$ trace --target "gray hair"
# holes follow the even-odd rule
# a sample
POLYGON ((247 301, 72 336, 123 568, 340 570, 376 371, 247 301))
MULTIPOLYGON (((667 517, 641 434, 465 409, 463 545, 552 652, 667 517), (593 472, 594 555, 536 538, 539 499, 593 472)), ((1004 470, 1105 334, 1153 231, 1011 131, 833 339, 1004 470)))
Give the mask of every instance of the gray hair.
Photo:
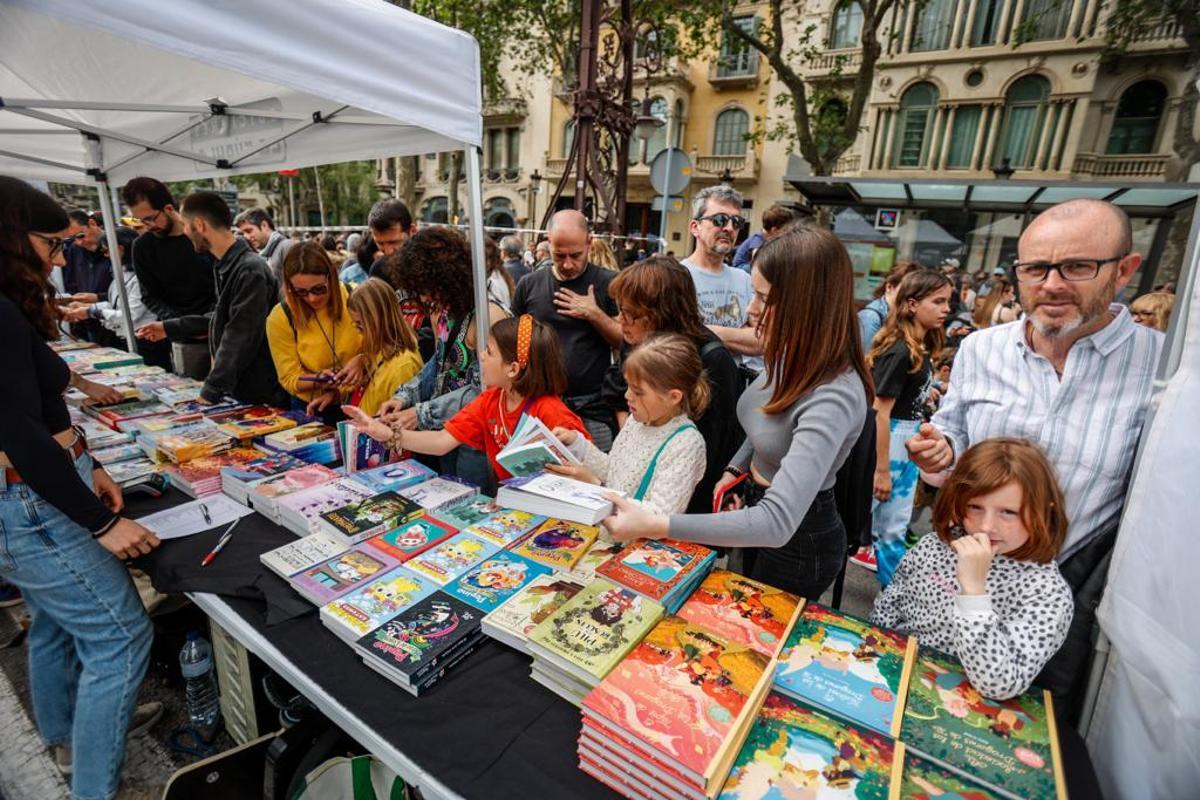
POLYGON ((503 255, 510 259, 520 258, 524 249, 523 242, 519 236, 510 234, 503 237, 500 242, 499 245, 503 255))
POLYGON ((355 252, 361 243, 363 238, 362 234, 356 231, 349 234, 346 238, 345 243, 345 247, 347 251, 352 253, 355 252))
POLYGON ((692 219, 698 219, 705 215, 708 202, 712 200, 737 206, 740 212, 743 205, 743 198, 741 193, 726 184, 719 184, 703 188, 695 194, 692 200, 692 219))

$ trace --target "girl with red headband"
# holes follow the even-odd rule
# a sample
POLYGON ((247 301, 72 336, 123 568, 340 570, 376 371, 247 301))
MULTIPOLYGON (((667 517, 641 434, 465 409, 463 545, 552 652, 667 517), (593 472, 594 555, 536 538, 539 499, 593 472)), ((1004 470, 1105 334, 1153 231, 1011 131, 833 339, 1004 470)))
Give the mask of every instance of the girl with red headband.
POLYGON ((502 480, 512 477, 496 460, 496 456, 507 444, 525 414, 539 418, 549 429, 564 428, 589 436, 583 422, 559 399, 567 385, 565 364, 556 333, 528 314, 496 322, 480 359, 481 375, 484 392, 450 419, 442 431, 411 431, 370 417, 360 409, 348 406, 343 409, 357 428, 396 451, 404 450, 441 456, 463 444, 484 450, 496 477, 502 480))

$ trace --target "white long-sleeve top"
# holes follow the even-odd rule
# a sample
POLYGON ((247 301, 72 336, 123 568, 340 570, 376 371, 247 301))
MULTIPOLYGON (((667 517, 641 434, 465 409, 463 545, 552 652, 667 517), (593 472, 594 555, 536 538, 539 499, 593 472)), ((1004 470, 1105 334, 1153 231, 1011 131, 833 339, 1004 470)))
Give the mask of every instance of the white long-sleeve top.
POLYGON ((972 685, 988 698, 1007 699, 1023 693, 1064 642, 1074 611, 1073 595, 1056 564, 1014 560, 1000 554, 993 559, 986 581, 987 595, 961 595, 956 575, 957 556, 952 548, 931 532, 903 557, 889 586, 877 597, 871 617, 874 624, 916 635, 919 643, 958 656, 972 685))
MULTIPOLYGON (((118 283, 114 280, 109 287, 106 299, 95 304, 95 313, 99 318, 103 326, 123 338, 125 337, 124 317, 122 313, 118 292, 118 283)), ((157 321, 157 317, 144 305, 140 284, 131 266, 124 271, 124 283, 134 328, 157 321)))
MULTIPOLYGON (((660 426, 647 426, 630 416, 614 441, 610 453, 606 454, 584 437, 578 436, 569 449, 608 488, 624 492, 633 499, 653 458, 660 446, 682 426, 690 422, 686 415, 681 414, 660 426)), ((706 462, 705 441, 694 426, 671 439, 658 457, 649 487, 641 502, 646 509, 658 513, 679 513, 686 508, 694 490, 704 473, 706 462)))

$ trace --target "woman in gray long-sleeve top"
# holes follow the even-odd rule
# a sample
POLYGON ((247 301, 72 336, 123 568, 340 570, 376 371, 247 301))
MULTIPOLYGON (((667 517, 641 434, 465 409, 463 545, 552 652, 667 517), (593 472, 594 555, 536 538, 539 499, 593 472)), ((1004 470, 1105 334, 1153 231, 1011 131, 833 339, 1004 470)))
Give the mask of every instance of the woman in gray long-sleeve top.
POLYGON ((652 515, 620 498, 614 501, 616 512, 604 524, 617 540, 670 537, 713 546, 751 548, 750 577, 815 600, 832 583, 847 555, 846 532, 836 511, 833 492, 835 476, 860 433, 874 391, 865 364, 853 299, 853 274, 849 256, 840 241, 829 231, 803 228, 769 241, 757 254, 752 273, 754 293, 749 312, 758 322, 763 339, 766 370, 743 393, 736 409, 747 438, 716 486, 717 492, 749 470, 748 507, 712 514, 652 515))

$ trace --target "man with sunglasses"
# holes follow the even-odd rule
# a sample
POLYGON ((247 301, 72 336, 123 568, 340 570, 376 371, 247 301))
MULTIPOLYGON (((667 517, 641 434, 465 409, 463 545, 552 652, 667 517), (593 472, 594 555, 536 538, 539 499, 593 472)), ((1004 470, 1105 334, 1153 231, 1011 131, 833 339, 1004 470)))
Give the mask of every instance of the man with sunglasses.
POLYGON ((1086 673, 1082 663, 1090 649, 1091 628, 1141 431, 1150 403, 1163 334, 1134 323, 1127 308, 1113 301, 1138 269, 1142 256, 1132 251, 1131 225, 1123 209, 1097 199, 1074 199, 1046 209, 1029 225, 1018 242, 1018 259, 1013 269, 1027 318, 972 333, 965 338, 954 361, 949 390, 936 415, 906 444, 913 460, 924 472, 937 473, 952 466, 956 457, 977 441, 1004 436, 1024 438, 1039 444, 1053 464, 1066 496, 1067 540, 1058 556, 1059 567, 1076 594, 1076 609, 1068 640, 1041 676, 1067 714, 1074 710, 1086 673))
POLYGON ((694 196, 692 204, 693 218, 689 224, 689 231, 695 239, 695 249, 682 263, 692 275, 703 321, 719 337, 745 368, 756 373, 762 370, 762 344, 748 318, 748 311, 753 292, 749 273, 726 265, 725 261, 736 249, 738 236, 747 222, 742 216, 742 195, 727 184, 705 187, 694 196))
POLYGON ((175 351, 177 370, 197 379, 203 379, 208 372, 208 352, 202 337, 188 334, 169 322, 181 318, 211 313, 216 299, 212 256, 198 252, 184 232, 184 225, 170 190, 158 179, 137 176, 124 185, 122 196, 132 215, 143 224, 142 234, 133 244, 133 266, 141 288, 143 302, 159 321, 140 326, 135 332, 138 338, 151 342, 170 340, 175 351))

